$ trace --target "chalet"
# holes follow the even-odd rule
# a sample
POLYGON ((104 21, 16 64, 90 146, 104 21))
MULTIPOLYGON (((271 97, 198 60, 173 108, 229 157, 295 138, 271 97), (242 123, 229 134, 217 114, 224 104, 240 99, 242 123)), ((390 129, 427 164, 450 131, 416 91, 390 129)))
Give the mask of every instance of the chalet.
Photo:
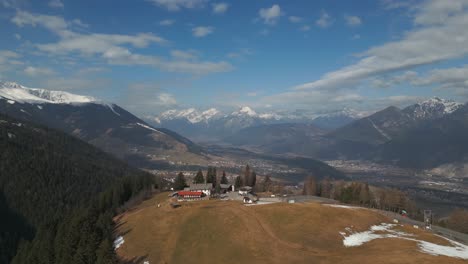
POLYGON ((208 184, 191 184, 189 188, 188 186, 188 190, 194 192, 203 192, 206 196, 210 196, 213 188, 213 185, 210 183, 206 183, 208 184))
POLYGON ((180 191, 176 193, 178 194, 177 195, 179 199, 180 200, 195 200, 203 198, 205 195, 203 192, 199 191, 180 191))
POLYGON ((232 188, 232 185, 230 184, 220 184, 220 193, 224 194, 225 193, 230 192, 232 188))

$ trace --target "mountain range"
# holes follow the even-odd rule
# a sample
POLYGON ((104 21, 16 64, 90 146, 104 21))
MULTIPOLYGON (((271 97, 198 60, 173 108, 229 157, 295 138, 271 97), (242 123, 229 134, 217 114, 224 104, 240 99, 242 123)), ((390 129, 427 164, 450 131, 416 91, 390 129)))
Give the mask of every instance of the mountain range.
POLYGON ((266 153, 303 155, 321 159, 363 159, 415 168, 429 168, 452 162, 459 162, 468 157, 464 150, 467 145, 465 143, 468 133, 467 127, 468 119, 466 114, 467 106, 453 101, 439 98, 433 98, 401 109, 393 106, 388 107, 369 116, 353 121, 346 125, 330 131, 321 129, 314 125, 294 124, 283 124, 265 125, 245 128, 226 138, 225 142, 250 148, 255 148, 266 153))
POLYGON ((153 127, 116 104, 102 102, 91 97, 72 94, 67 92, 28 88, 12 82, 0 82, 0 112, 19 119, 33 122, 64 131, 96 146, 105 151, 130 162, 137 166, 181 161, 186 160, 194 162, 204 159, 200 148, 189 140, 167 129, 153 127))
POLYGON ((311 124, 319 128, 328 130, 340 127, 349 123, 365 115, 365 113, 346 108, 328 112, 314 113, 310 113, 306 111, 298 110, 291 112, 268 112, 258 113, 250 107, 244 106, 235 111, 227 113, 214 108, 201 111, 193 108, 178 110, 168 110, 156 116, 147 116, 145 120, 157 127, 164 127, 177 132, 195 141, 221 141, 225 138, 235 134, 242 129, 251 127, 274 124, 295 123, 304 123, 311 124))

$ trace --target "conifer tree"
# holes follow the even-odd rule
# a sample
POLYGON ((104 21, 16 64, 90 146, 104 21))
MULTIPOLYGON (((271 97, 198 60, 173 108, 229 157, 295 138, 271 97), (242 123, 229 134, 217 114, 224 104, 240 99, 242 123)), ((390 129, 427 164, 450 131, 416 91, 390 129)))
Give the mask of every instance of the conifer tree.
POLYGON ((177 190, 182 190, 187 186, 184 174, 181 171, 177 176, 174 183, 174 189, 177 190))
POLYGON ((237 189, 241 187, 242 185, 242 183, 241 176, 237 176, 235 180, 235 188, 237 189))
POLYGON ((257 176, 255 171, 253 171, 250 178, 251 179, 250 182, 250 186, 254 187, 256 184, 256 176, 257 176))
POLYGON ((222 176, 220 183, 223 184, 228 184, 228 179, 227 179, 225 171, 223 171, 222 176))
POLYGON ((251 172, 250 167, 249 165, 246 165, 246 167, 244 171, 243 182, 242 180, 242 185, 245 186, 249 185, 251 176, 251 172))
POLYGON ((205 181, 202 170, 200 169, 197 173, 194 179, 194 183, 198 184, 202 183, 205 183, 205 181))

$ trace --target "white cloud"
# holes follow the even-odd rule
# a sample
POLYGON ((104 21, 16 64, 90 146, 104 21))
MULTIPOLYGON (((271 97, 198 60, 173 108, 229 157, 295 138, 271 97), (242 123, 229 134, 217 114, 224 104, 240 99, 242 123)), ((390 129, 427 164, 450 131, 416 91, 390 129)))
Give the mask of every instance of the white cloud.
MULTIPOLYGON (((297 106, 301 105, 305 107, 326 102, 335 102, 336 98, 345 99, 353 99, 352 94, 362 95, 367 89, 375 87, 383 88, 407 84, 415 86, 428 87, 425 89, 441 89, 448 93, 460 96, 468 96, 468 71, 466 66, 446 69, 436 69, 420 76, 412 70, 417 69, 425 70, 421 66, 462 59, 468 56, 468 30, 468 1, 463 1, 463 10, 456 8, 445 9, 439 6, 439 1, 427 1, 411 10, 415 27, 407 31, 401 39, 370 48, 358 55, 356 62, 340 69, 324 74, 321 78, 311 82, 298 85, 287 91, 262 98, 259 103, 277 105, 292 102, 297 106)), ((378 99, 367 98, 361 101, 366 105, 382 105, 391 103, 400 104, 416 99, 410 96, 393 95, 378 99)))
POLYGON ((361 19, 357 16, 347 16, 347 15, 344 17, 347 25, 353 27, 355 27, 361 25, 362 23, 361 19))
POLYGON ((359 34, 354 34, 352 37, 353 40, 356 40, 361 38, 361 35, 359 34))
POLYGON ((213 33, 214 32, 214 28, 213 27, 200 26, 192 28, 192 32, 193 36, 200 38, 200 37, 204 37, 208 35, 213 33))
POLYGON ((303 21, 303 18, 302 17, 294 16, 289 16, 289 18, 288 18, 290 22, 294 23, 298 23, 303 21))
POLYGON ((304 25, 298 29, 301 31, 308 31, 312 28, 308 25, 304 25))
POLYGON ((88 28, 89 26, 90 25, 83 22, 79 19, 73 19, 72 22, 72 24, 82 28, 88 28))
POLYGON ((167 20, 163 20, 159 22, 159 25, 164 26, 170 26, 174 24, 175 22, 175 20, 169 19, 165 19, 167 20))
POLYGON ((221 14, 225 13, 228 9, 229 8, 229 4, 225 3, 215 3, 212 5, 213 11, 213 13, 217 14, 221 14))
POLYGON ((192 60, 197 59, 198 56, 197 55, 195 51, 189 51, 175 50, 171 50, 171 56, 177 59, 186 60, 192 60))
POLYGON ((168 93, 162 93, 158 95, 158 100, 156 103, 163 106, 167 106, 176 105, 177 103, 177 102, 173 95, 168 93))
POLYGON ((161 6, 165 8, 170 11, 178 11, 182 9, 182 8, 191 9, 203 7, 207 1, 208 0, 146 0, 158 6, 161 6))
POLYGON ((249 49, 240 49, 240 50, 235 52, 231 52, 226 55, 229 58, 243 58, 249 55, 253 54, 253 52, 249 49))
MULTIPOLYGON (((400 40, 374 47, 366 51, 361 54, 361 59, 354 64, 324 75, 321 79, 308 83, 297 86, 296 89, 318 89, 322 90, 327 89, 337 89, 342 86, 349 86, 352 84, 356 84, 367 78, 385 73, 394 72, 456 58, 460 58, 468 55, 468 31, 465 30, 468 25, 468 12, 462 12, 460 11, 447 18, 443 24, 437 25, 427 25, 424 27, 417 27, 413 30, 407 32, 405 36, 400 40)), ((429 2, 420 7, 419 11, 413 21, 421 21, 420 16, 427 17, 426 11, 428 7, 432 7, 433 2, 429 2)), ((466 1, 465 8, 468 8, 468 1, 466 1)), ((442 13, 439 17, 445 17, 442 13)), ((428 9, 432 12, 432 8, 428 9)))
POLYGON ((20 34, 16 33, 15 32, 14 36, 17 40, 21 40, 22 38, 22 36, 20 34))
POLYGON ((326 28, 332 25, 333 23, 332 19, 328 13, 324 11, 322 11, 320 17, 316 22, 316 25, 322 28, 326 28))
POLYGON ((259 15, 262 20, 263 18, 264 23, 267 24, 274 25, 279 19, 281 15, 281 9, 279 5, 276 4, 269 8, 261 8, 259 11, 259 15))
POLYGON ((19 66, 23 64, 23 62, 19 60, 21 57, 21 55, 15 52, 7 50, 0 50, 0 73, 9 72, 7 71, 14 70, 19 66))
POLYGON ((44 68, 38 67, 29 66, 24 69, 24 73, 29 76, 34 77, 43 76, 54 75, 55 73, 54 71, 48 68, 44 68))
POLYGON ((51 0, 50 2, 49 0, 49 4, 48 2, 49 7, 56 8, 64 8, 64 5, 62 1, 60 0, 51 0))
MULTIPOLYGON (((134 53, 131 49, 141 49, 155 43, 163 46, 169 42, 163 38, 151 33, 141 33, 134 35, 108 34, 87 33, 87 34, 78 33, 70 30, 69 25, 62 17, 53 16, 37 15, 22 11, 18 11, 12 22, 19 26, 42 26, 61 37, 58 42, 34 45, 41 51, 54 55, 69 55, 76 54, 80 55, 84 58, 94 59, 99 58, 110 64, 117 65, 137 65, 154 67, 164 71, 197 74, 197 75, 229 71, 233 69, 232 65, 227 62, 221 61, 217 62, 201 61, 184 61, 161 58, 156 56, 134 53)), ((201 36, 207 32, 198 32, 201 36)))

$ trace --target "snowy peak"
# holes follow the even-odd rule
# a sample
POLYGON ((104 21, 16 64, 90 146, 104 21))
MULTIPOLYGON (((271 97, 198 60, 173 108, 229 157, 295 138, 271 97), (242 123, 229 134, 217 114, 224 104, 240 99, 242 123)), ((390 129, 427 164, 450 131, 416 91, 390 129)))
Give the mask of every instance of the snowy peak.
POLYGON ((194 108, 188 108, 190 109, 176 110, 169 110, 164 112, 154 119, 157 123, 161 123, 163 119, 164 120, 171 120, 184 119, 188 121, 193 124, 203 122, 207 122, 211 119, 218 117, 221 113, 217 109, 213 108, 203 111, 199 111, 194 108))
POLYGON ((452 100, 448 100, 435 97, 430 99, 410 106, 402 110, 411 117, 415 119, 431 119, 441 117, 447 114, 451 114, 458 109, 464 105, 452 100))
POLYGON ((343 117, 347 117, 353 119, 357 119, 362 118, 368 115, 370 113, 366 112, 358 111, 353 109, 347 108, 342 108, 344 109, 340 109, 332 111, 324 112, 317 114, 317 118, 321 117, 322 118, 330 118, 343 117))
POLYGON ((12 102, 17 102, 24 103, 22 102, 41 103, 68 104, 76 104, 96 102, 95 98, 88 96, 83 96, 61 91, 52 91, 43 89, 29 88, 13 82, 0 82, 0 97, 7 99, 12 102))
POLYGON ((252 117, 256 117, 257 115, 257 113, 249 107, 248 106, 244 106, 239 109, 239 110, 232 113, 233 116, 241 116, 246 115, 252 117))

